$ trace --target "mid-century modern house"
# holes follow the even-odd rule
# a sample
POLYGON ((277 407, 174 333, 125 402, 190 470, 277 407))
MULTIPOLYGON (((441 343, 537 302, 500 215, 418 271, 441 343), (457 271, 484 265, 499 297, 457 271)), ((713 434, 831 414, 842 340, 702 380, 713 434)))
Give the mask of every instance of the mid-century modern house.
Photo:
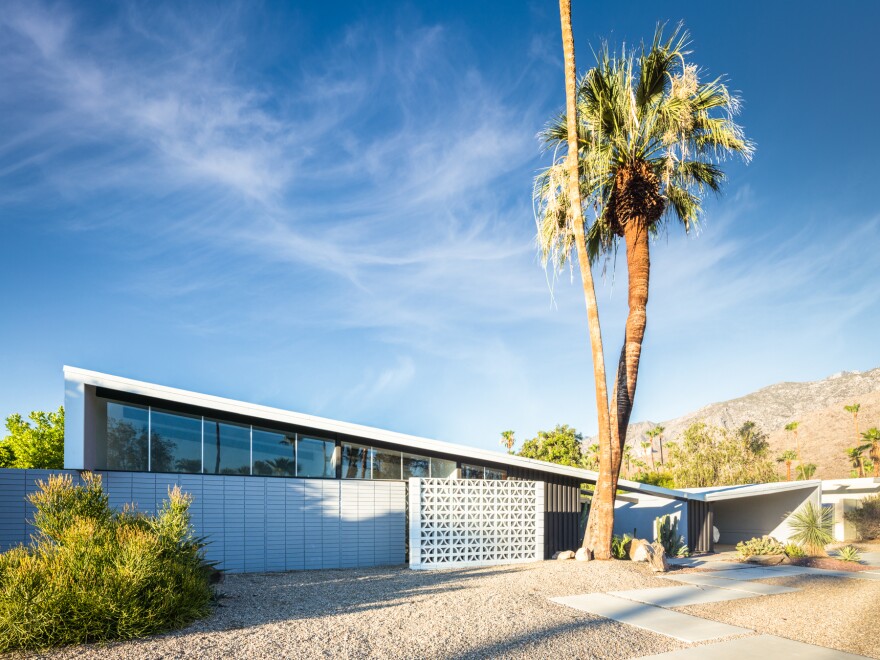
MULTIPOLYGON (((492 527, 492 511, 463 503, 478 492, 483 506, 524 506, 523 492, 541 492, 527 504, 538 508, 533 557, 539 559, 579 546, 582 507, 581 486, 596 483, 596 472, 429 439, 144 382, 65 366, 65 471, 91 470, 101 474, 113 505, 135 502, 141 510, 155 511, 174 484, 193 496, 192 515, 196 532, 209 538, 208 556, 229 571, 269 571, 404 563, 412 540, 411 508, 420 502, 407 493, 410 484, 435 484, 449 501, 433 513, 438 544, 449 544, 459 528, 492 527), (519 488, 510 481, 534 482, 538 491, 519 488)), ((778 529, 786 513, 818 494, 818 482, 799 482, 696 491, 667 489, 623 480, 620 484, 615 530, 652 538, 655 517, 668 513, 679 519, 679 529, 693 551, 711 551, 718 529, 725 544, 778 529)), ((27 539, 25 494, 45 472, 25 470, 0 470, 0 494, 5 510, 0 519, 0 550, 27 539)), ((508 535, 518 526, 507 513, 507 521, 501 525, 508 535)), ((497 533, 488 545, 495 547, 507 542, 497 533)), ((489 550, 475 558, 491 563, 489 550)))

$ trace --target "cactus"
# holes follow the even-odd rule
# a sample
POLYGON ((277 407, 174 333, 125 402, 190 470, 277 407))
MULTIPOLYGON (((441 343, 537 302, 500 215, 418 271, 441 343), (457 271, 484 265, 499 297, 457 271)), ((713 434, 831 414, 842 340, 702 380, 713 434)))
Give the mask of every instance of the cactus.
POLYGON ((683 536, 678 535, 678 518, 673 518, 669 515, 665 515, 655 519, 655 527, 657 534, 657 539, 666 551, 667 556, 674 557, 684 557, 688 556, 688 549, 683 536))

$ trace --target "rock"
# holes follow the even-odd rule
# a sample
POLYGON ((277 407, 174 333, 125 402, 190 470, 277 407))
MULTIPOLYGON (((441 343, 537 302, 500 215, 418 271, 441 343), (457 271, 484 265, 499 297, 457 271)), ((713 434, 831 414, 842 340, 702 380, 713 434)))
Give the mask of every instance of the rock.
POLYGON ((630 545, 629 552, 629 557, 631 561, 638 562, 647 562, 649 559, 650 545, 645 539, 633 539, 630 545))
POLYGON ((575 558, 575 552, 568 550, 564 551, 560 551, 556 557, 557 560, 569 560, 575 558))
POLYGON ((558 557, 560 553, 559 551, 555 552, 554 552, 551 557, 552 560, 556 560, 558 557))
POLYGON ((590 550, 582 547, 577 550, 574 558, 578 561, 590 561, 592 558, 592 554, 590 550))
POLYGON ((746 562, 751 563, 768 566, 790 563, 788 557, 784 554, 775 554, 773 555, 755 555, 746 559, 746 562))
POLYGON ((659 542, 655 542, 650 545, 652 550, 648 562, 653 572, 667 572, 669 568, 665 550, 659 542))

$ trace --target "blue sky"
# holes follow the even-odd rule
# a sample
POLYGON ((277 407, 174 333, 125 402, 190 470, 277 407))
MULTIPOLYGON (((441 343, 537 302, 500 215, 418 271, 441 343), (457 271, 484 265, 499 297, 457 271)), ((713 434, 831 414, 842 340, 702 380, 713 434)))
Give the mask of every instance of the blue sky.
MULTIPOLYGON (((530 184, 545 159, 534 136, 565 101, 556 3, 302 3, 70 3, 12 2, 0 16, 0 416, 62 403, 61 365, 65 364, 467 444, 497 449, 500 430, 514 428, 521 440, 560 422, 593 433, 595 414, 583 302, 578 287, 563 276, 552 299, 535 251, 530 184)), ((872 2, 802 3, 795 13, 781 3, 597 3, 574 2, 579 70, 591 64, 590 45, 647 39, 657 20, 684 20, 694 36, 694 59, 712 75, 726 73, 745 101, 741 121, 758 148, 752 164, 729 163, 726 195, 710 202, 700 235, 686 237, 675 226, 654 246, 648 328, 634 419, 662 420, 782 380, 801 380, 880 366, 880 217, 876 189, 880 88, 873 84, 879 11, 872 2)), ((619 351, 625 312, 625 273, 609 265, 598 290, 609 364, 619 351)))

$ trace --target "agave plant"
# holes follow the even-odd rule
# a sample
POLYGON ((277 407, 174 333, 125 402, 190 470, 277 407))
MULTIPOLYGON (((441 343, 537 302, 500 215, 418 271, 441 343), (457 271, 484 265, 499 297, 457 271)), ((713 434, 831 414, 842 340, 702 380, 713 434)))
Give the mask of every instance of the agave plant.
POLYGON ((854 546, 850 544, 839 548, 837 552, 837 558, 843 561, 859 563, 861 559, 860 551, 854 546))
POLYGON ((815 556, 827 556, 824 547, 833 541, 832 529, 833 521, 833 509, 815 505, 813 502, 809 502, 804 506, 790 514, 788 525, 791 532, 790 539, 805 549, 808 554, 815 556))

